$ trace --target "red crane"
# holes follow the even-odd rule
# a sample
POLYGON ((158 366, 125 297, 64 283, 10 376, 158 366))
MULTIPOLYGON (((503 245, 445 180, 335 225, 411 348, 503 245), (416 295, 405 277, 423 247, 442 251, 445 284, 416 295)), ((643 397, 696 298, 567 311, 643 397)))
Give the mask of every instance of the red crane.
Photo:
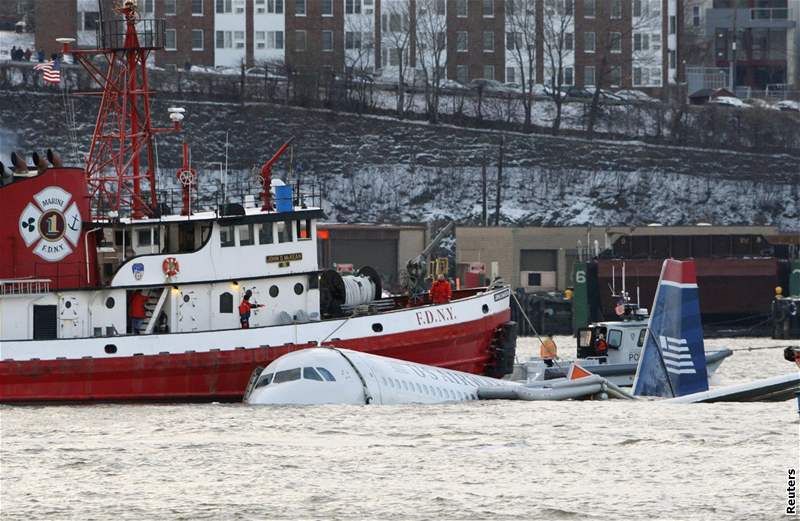
POLYGON ((262 198, 263 202, 262 211, 268 212, 273 210, 271 192, 272 166, 281 156, 286 151, 293 141, 295 137, 292 137, 280 147, 278 151, 263 165, 260 172, 260 176, 262 184, 262 198))
POLYGON ((85 168, 93 209, 93 216, 97 218, 109 218, 129 213, 132 218, 150 217, 156 215, 158 207, 155 178, 155 161, 153 137, 160 133, 179 131, 182 113, 170 113, 174 126, 165 128, 153 127, 151 122, 150 99, 146 62, 150 52, 164 48, 165 32, 164 20, 155 19, 139 19, 137 1, 127 0, 116 5, 115 11, 122 18, 100 21, 98 32, 98 49, 83 50, 71 48, 72 39, 62 39, 64 54, 71 54, 102 89, 102 93, 92 92, 84 94, 101 95, 101 103, 85 168))

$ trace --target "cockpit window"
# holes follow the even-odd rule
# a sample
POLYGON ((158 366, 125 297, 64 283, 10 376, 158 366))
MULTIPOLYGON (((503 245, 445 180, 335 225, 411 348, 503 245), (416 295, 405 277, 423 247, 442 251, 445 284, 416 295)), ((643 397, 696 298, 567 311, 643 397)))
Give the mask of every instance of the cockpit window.
POLYGON ((264 386, 269 385, 273 375, 273 373, 269 373, 260 376, 255 386, 255 388, 259 388, 264 386))
POLYGON ((316 370, 312 367, 304 367, 303 370, 303 378, 309 380, 313 380, 322 381, 323 379, 316 370))
POLYGON ((620 347, 622 340, 622 331, 620 330, 613 329, 609 330, 607 339, 609 347, 616 348, 620 347))
POLYGON ((326 381, 336 381, 335 377, 333 376, 331 372, 326 369, 322 367, 316 367, 317 370, 322 376, 326 381))
POLYGON ((280 371, 276 372, 272 383, 275 384, 297 380, 301 378, 301 368, 289 369, 291 370, 280 371))

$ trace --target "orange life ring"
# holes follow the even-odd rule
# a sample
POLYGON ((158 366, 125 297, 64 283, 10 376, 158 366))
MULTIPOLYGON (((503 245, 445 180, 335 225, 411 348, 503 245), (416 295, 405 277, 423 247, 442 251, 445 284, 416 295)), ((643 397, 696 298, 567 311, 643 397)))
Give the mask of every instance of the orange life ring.
POLYGON ((165 275, 172 277, 179 273, 180 269, 179 263, 177 259, 173 257, 167 257, 162 264, 162 269, 165 275))

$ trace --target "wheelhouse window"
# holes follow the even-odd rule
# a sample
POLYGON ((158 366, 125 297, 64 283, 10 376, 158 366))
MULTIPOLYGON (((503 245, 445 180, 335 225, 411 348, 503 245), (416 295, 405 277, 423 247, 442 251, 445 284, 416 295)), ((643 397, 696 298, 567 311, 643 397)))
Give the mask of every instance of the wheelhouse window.
POLYGON ((608 333, 608 337, 607 339, 609 347, 616 348, 620 347, 622 343, 622 337, 623 335, 621 330, 612 329, 608 333))
POLYGON ((222 247, 231 247, 235 246, 235 241, 234 226, 220 226, 220 243, 222 247))
POLYGON ((640 332, 637 344, 638 347, 643 347, 645 341, 647 329, 641 329, 640 332))
POLYGON ((239 242, 240 246, 248 246, 254 244, 253 224, 243 225, 238 226, 239 238, 239 242))
POLYGON ((311 233, 311 220, 297 220, 296 223, 297 232, 298 240, 308 240, 312 238, 311 233))
POLYGON ((270 221, 270 223, 263 223, 259 225, 259 244, 263 245, 266 244, 271 244, 274 242, 273 233, 273 225, 270 221))
POLYGON ((292 221, 277 221, 277 226, 278 242, 280 243, 293 242, 293 228, 292 221))

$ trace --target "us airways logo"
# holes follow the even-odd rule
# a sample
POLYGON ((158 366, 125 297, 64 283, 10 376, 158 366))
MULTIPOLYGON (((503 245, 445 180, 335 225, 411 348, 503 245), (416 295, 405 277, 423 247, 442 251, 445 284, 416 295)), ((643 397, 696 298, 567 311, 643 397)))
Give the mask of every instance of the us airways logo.
POLYGON ((668 372, 675 374, 695 374, 696 372, 686 340, 669 337, 661 335, 659 339, 663 358, 668 372))

